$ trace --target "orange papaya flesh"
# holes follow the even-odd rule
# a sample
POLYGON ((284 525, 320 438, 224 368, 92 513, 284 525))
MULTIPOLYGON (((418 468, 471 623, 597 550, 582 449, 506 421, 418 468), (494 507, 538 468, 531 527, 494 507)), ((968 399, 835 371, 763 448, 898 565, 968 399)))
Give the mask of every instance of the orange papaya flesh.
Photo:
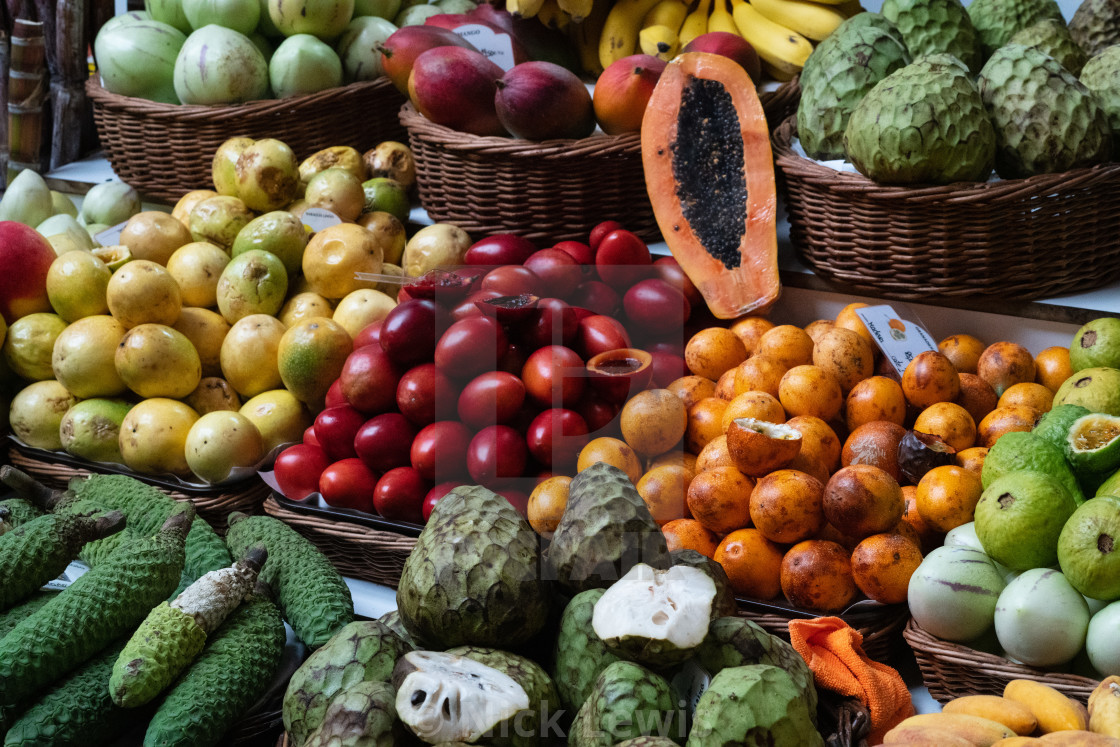
POLYGON ((647 190, 662 235, 672 253, 717 318, 730 319, 749 313, 764 313, 777 299, 780 292, 776 230, 777 211, 773 160, 766 119, 753 82, 741 66, 726 57, 704 53, 684 53, 669 63, 659 79, 644 115, 641 132, 642 154, 647 190))

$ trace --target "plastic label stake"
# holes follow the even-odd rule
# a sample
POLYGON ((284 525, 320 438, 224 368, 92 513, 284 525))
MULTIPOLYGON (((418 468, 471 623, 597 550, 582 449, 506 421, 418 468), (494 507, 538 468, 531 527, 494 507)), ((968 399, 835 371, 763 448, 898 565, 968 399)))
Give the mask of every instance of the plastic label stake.
POLYGON ((938 347, 924 328, 912 322, 902 320, 890 305, 879 305, 855 309, 855 312, 864 323, 877 345, 901 377, 911 360, 920 353, 927 351, 937 351, 938 347))
POLYGON ((515 64, 511 35, 498 32, 488 26, 480 24, 465 24, 455 28, 454 33, 471 43, 477 50, 505 71, 511 69, 515 64))

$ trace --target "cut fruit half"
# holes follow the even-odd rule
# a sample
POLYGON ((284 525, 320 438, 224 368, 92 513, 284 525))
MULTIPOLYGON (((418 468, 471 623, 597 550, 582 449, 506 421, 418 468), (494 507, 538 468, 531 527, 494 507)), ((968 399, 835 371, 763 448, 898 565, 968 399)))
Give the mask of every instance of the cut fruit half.
POLYGON ((1077 475, 1109 473, 1120 467, 1120 417, 1104 414, 1091 414, 1080 417, 1071 424, 1066 441, 1066 451, 1072 467, 1077 475))
POLYGON ((718 589, 711 577, 702 570, 686 566, 673 566, 666 570, 657 570, 646 564, 637 564, 618 581, 611 585, 596 603, 592 617, 592 627, 596 635, 616 654, 654 669, 663 669, 686 660, 704 640, 711 622, 717 615, 713 609, 718 589))
POLYGON ((762 477, 791 463, 799 454, 803 435, 793 427, 752 418, 738 418, 731 421, 727 431, 727 446, 730 457, 740 472, 755 478, 762 477))
POLYGON ((106 264, 111 271, 114 271, 132 259, 132 255, 130 249, 124 245, 114 245, 110 246, 98 247, 91 250, 92 254, 106 264))

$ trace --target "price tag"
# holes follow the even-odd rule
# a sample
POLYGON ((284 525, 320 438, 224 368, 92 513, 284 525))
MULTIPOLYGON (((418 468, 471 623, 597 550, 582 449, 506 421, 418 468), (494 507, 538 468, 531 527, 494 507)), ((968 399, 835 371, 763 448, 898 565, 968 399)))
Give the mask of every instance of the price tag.
POLYGON ((928 333, 920 326, 912 322, 902 320, 890 305, 879 305, 856 309, 855 312, 864 323, 878 346, 901 377, 910 361, 921 352, 939 350, 928 333))
POLYGON ((100 245, 105 247, 119 245, 122 232, 128 221, 126 220, 96 234, 94 238, 100 245))
POLYGON ((313 207, 308 209, 303 213, 302 222, 313 232, 317 232, 326 228, 342 223, 342 219, 331 211, 324 208, 313 207))
POLYGON ((74 582, 74 581, 90 569, 83 563, 76 561, 72 561, 62 573, 60 576, 47 582, 41 589, 45 591, 62 591, 74 582))
POLYGON ((507 71, 515 65, 513 51, 512 40, 509 34, 499 32, 488 26, 480 24, 465 24, 455 28, 454 33, 468 41, 484 55, 501 68, 507 71))

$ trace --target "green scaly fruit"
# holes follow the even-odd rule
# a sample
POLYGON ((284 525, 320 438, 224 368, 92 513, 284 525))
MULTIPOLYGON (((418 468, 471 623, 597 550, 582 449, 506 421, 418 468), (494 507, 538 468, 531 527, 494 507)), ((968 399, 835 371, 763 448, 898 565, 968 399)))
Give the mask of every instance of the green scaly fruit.
POLYGON ((962 61, 974 75, 984 64, 979 37, 966 10, 959 0, 884 0, 881 13, 897 26, 911 55, 915 58, 940 53, 948 53, 962 61))
POLYGON ((844 159, 843 135, 853 108, 877 83, 889 74, 910 63, 911 58, 898 32, 884 19, 883 24, 872 24, 859 20, 868 17, 883 18, 877 14, 864 13, 847 20, 817 46, 806 62, 800 76, 802 95, 798 108, 798 135, 803 148, 810 157, 818 159, 844 159))
POLYGON ((143 747, 206 747, 222 743, 222 736, 268 688, 281 659, 286 637, 283 620, 279 610, 271 600, 264 584, 258 583, 258 587, 211 637, 205 649, 164 698, 149 723, 143 747))
POLYGON ((697 703, 687 743, 688 747, 729 747, 733 745, 764 744, 774 747, 823 747, 824 741, 814 725, 807 703, 789 674, 780 668, 768 665, 750 665, 725 669, 715 676, 697 703))
POLYGON ((1053 405, 1072 404, 1080 405, 1093 412, 1120 416, 1120 368, 1102 367, 1088 368, 1078 371, 1060 386, 1053 399, 1053 405))
POLYGON ((615 747, 673 747, 678 743, 666 737, 652 736, 643 736, 626 740, 618 743, 615 747))
POLYGON ((1057 405, 1043 415, 1030 432, 1035 436, 1044 440, 1059 448, 1063 449, 1070 426, 1080 417, 1090 414, 1089 410, 1078 405, 1057 405))
POLYGON ((1072 37, 1090 57, 1096 56, 1109 47, 1120 43, 1120 0, 1083 0, 1070 20, 1069 26, 1072 37))
POLYGON ((459 486, 438 502, 403 568, 397 592, 397 603, 402 621, 412 636, 439 650, 463 644, 515 647, 535 636, 547 624, 551 593, 547 581, 542 580, 539 538, 524 518, 502 497, 480 486, 459 486))
POLYGON ((1068 28, 1062 20, 1047 18, 1020 30, 1009 39, 1008 44, 1034 47, 1053 58, 1075 77, 1079 75, 1088 58, 1086 54, 1073 39, 1068 28))
MULTIPOLYGON (((1081 70, 1080 81, 1091 93, 1105 112, 1113 133, 1113 153, 1120 151, 1120 40, 1113 46, 1106 48, 1091 58, 1081 70)), ((1091 365, 1120 366, 1120 350, 1115 345, 1107 362, 1095 363, 1091 365)), ((1109 318, 1113 324, 1120 320, 1109 318)))
POLYGON ((31 615, 56 596, 57 592, 39 590, 28 598, 4 612, 0 612, 0 638, 2 638, 20 622, 31 615))
POLYGON ((377 619, 385 625, 402 640, 409 644, 413 648, 424 648, 409 633, 401 620, 399 610, 393 609, 377 619))
POLYGON ((564 609, 554 651, 552 675, 564 707, 571 712, 578 711, 592 691, 596 679, 607 666, 620 660, 593 631, 591 624, 595 604, 606 591, 601 589, 592 589, 575 595, 564 609))
POLYGON ((619 579, 637 563, 645 563, 655 568, 667 567, 669 560, 665 538, 645 503, 623 471, 600 461, 578 473, 569 486, 568 502, 546 553, 546 560, 557 583, 573 594, 592 588, 605 588, 619 579))
POLYGON ((577 714, 569 732, 568 744, 572 747, 610 747, 621 741, 642 736, 660 736, 683 740, 686 733, 686 712, 677 708, 668 682, 659 675, 631 662, 620 661, 608 666, 597 679, 591 693, 577 714))
POLYGON ((248 516, 235 511, 229 518, 230 529, 225 539, 230 552, 240 556, 251 546, 261 543, 268 550, 268 558, 261 570, 260 579, 275 591, 278 605, 299 639, 312 649, 322 646, 339 630, 354 619, 353 603, 349 589, 337 570, 318 548, 281 521, 269 516, 248 516))
POLYGON ((1061 448, 1029 432, 1010 432, 1001 436, 991 448, 985 458, 981 473, 982 486, 986 489, 998 478, 1014 472, 1029 470, 1043 473, 1053 478, 1067 490, 1078 504, 1084 502, 1084 495, 1072 470, 1069 465, 1061 448))
POLYGON ((10 498, 0 502, 0 507, 6 508, 9 513, 7 520, 10 525, 14 528, 26 523, 31 520, 39 516, 43 515, 43 511, 36 506, 31 502, 22 498, 10 498))
POLYGON ((1006 45, 994 52, 980 73, 978 85, 984 105, 990 116, 997 138, 996 169, 1003 178, 1020 178, 1090 166, 1108 160, 1111 154, 1112 139, 1106 116, 1087 89, 1067 70, 1040 50, 1020 45, 1006 45))
POLYGON ((302 744, 306 747, 337 747, 342 744, 351 747, 392 747, 403 743, 405 736, 402 724, 397 720, 395 705, 395 689, 386 682, 374 681, 362 681, 354 684, 342 690, 331 700, 320 725, 302 744))
POLYGON ((854 108, 845 131, 844 141, 848 158, 862 174, 878 182, 893 184, 931 183, 985 180, 993 167, 996 137, 982 101, 962 62, 948 55, 933 55, 918 60, 892 73, 878 83, 854 108))
POLYGON ((135 628, 152 608, 169 595, 182 572, 185 557, 184 544, 193 509, 170 517, 157 534, 125 545, 104 562, 83 575, 36 612, 22 621, 0 641, 0 729, 6 727, 4 716, 19 704, 94 656, 115 640, 135 628))
POLYGON ((968 12, 973 25, 979 35, 984 56, 988 57, 998 48, 1004 46, 1015 33, 1045 19, 1062 20, 1061 10, 1055 0, 974 0, 968 7, 968 12))
POLYGON ((355 621, 345 626, 323 646, 312 654, 296 671, 289 682, 283 701, 283 717, 285 729, 296 744, 303 744, 311 733, 318 729, 333 698, 342 691, 360 682, 389 682, 398 659, 413 648, 381 621, 355 621))

